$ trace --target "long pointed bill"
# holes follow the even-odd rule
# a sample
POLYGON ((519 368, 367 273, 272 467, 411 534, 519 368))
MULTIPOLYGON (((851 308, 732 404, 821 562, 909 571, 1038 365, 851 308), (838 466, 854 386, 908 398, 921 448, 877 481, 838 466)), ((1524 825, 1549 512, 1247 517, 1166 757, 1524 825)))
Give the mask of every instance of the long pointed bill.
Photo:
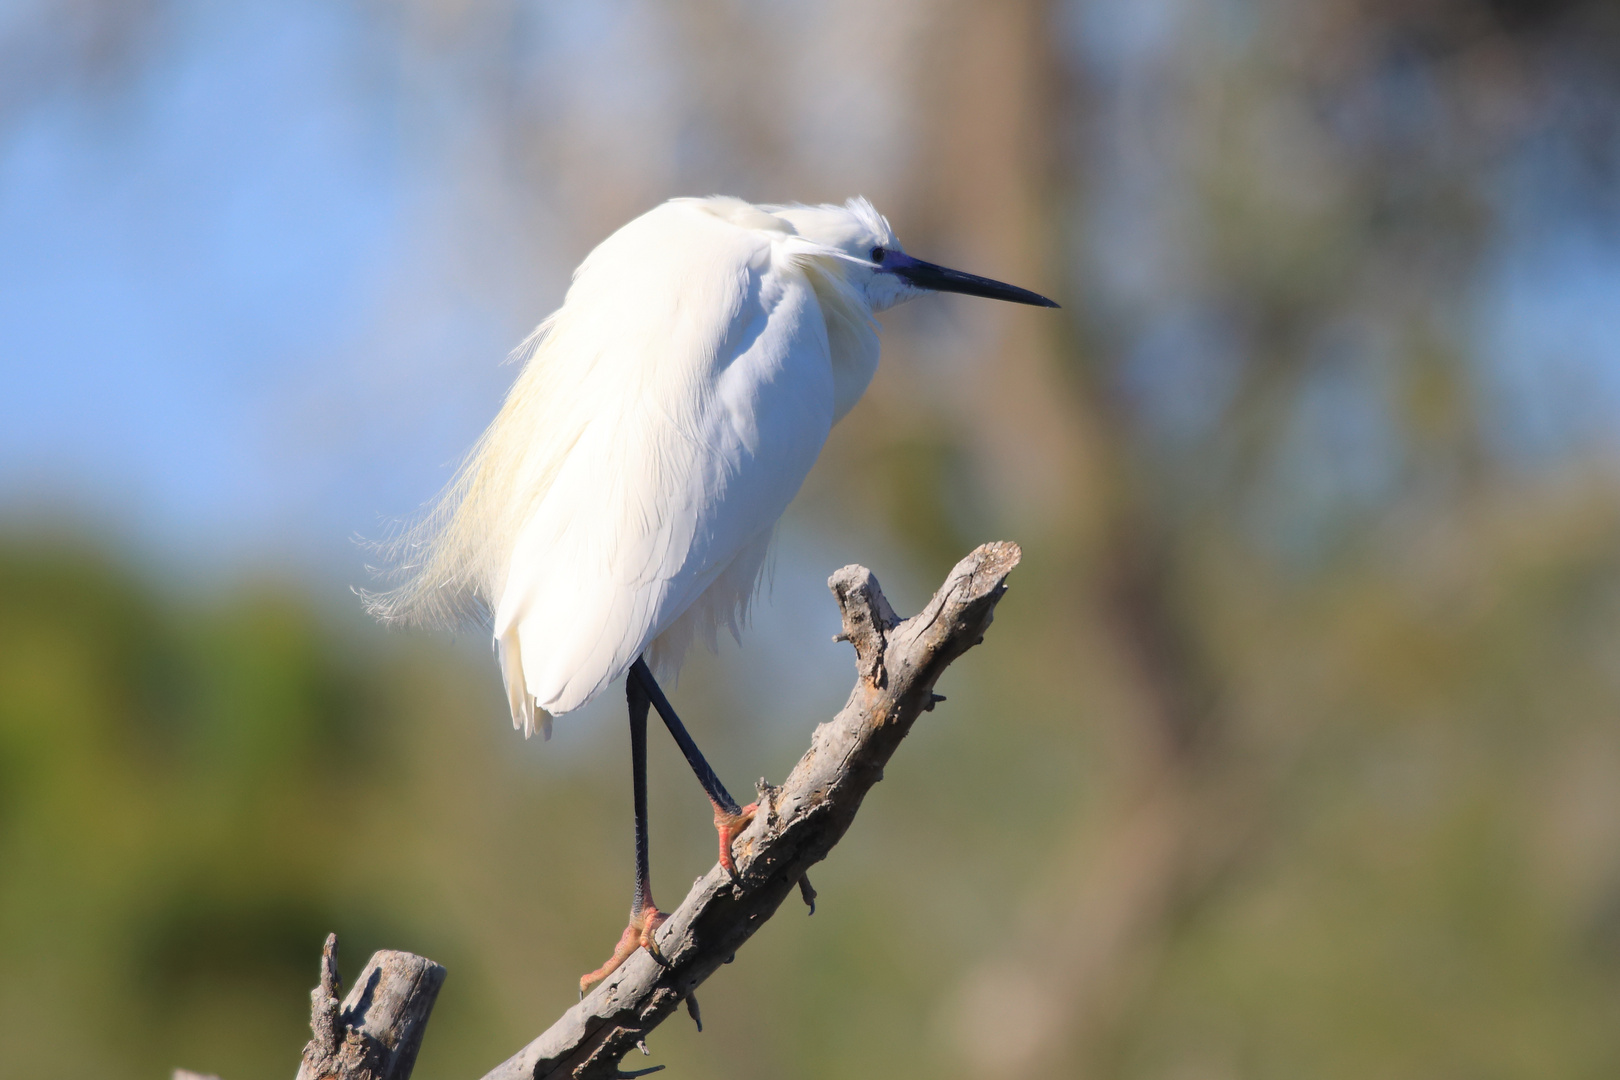
POLYGON ((916 287, 938 292, 949 292, 1057 309, 1057 303, 1032 291, 989 279, 940 266, 897 252, 890 252, 881 268, 886 272, 891 272, 916 287))

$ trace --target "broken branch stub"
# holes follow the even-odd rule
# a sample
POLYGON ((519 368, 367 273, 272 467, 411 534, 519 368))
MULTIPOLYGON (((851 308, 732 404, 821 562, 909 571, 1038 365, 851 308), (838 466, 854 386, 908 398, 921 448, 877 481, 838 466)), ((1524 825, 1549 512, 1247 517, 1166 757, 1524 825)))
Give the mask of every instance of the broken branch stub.
POLYGON ((375 952, 342 1002, 338 1002, 337 937, 332 933, 323 949, 320 984, 312 993, 311 1025, 313 1037, 306 1047, 296 1080, 408 1080, 415 1063, 425 1028, 447 970, 432 961, 407 952, 384 950, 375 952))
POLYGON ((828 581, 842 611, 844 634, 856 649, 858 678, 844 707, 834 719, 815 728, 809 749, 779 788, 762 787, 761 812, 735 842, 737 882, 717 865, 701 878, 656 934, 667 968, 640 949, 541 1036, 485 1076, 484 1080, 601 1080, 625 1076, 619 1062, 739 948, 799 886, 809 868, 824 858, 847 830, 863 799, 919 714, 934 705, 933 685, 947 666, 982 638, 1021 552, 1015 543, 983 544, 958 564, 921 613, 903 621, 896 616, 871 573, 861 566, 844 567, 828 581))
POLYGON ((834 640, 850 642, 857 652, 857 668, 861 676, 873 686, 881 688, 886 679, 883 663, 887 634, 901 622, 884 595, 871 571, 862 566, 851 564, 842 568, 829 577, 828 585, 840 607, 843 625, 841 633, 834 640))

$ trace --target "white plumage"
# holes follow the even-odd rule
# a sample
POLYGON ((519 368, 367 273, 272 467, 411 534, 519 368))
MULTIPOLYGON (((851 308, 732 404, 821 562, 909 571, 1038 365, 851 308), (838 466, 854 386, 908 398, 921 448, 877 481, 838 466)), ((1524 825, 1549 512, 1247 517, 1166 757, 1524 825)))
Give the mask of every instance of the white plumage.
POLYGON ((886 220, 861 198, 840 206, 757 206, 729 197, 671 200, 626 225, 598 246, 579 267, 562 307, 542 323, 520 350, 525 363, 502 409, 436 507, 397 547, 406 579, 395 590, 367 597, 370 609, 384 619, 444 623, 481 613, 490 617, 514 721, 527 734, 589 701, 642 655, 668 670, 694 637, 738 628, 754 593, 775 524, 807 475, 834 424, 861 397, 876 369, 879 345, 872 313, 925 290, 876 264, 899 247, 886 220))

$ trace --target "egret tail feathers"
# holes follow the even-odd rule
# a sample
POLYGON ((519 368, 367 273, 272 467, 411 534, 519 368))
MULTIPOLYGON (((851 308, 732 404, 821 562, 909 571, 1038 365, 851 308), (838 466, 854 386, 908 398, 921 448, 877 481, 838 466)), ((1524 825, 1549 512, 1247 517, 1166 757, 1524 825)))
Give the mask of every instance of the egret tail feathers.
POLYGON ((521 659, 521 648, 517 629, 513 628, 496 641, 500 666, 515 729, 521 729, 526 739, 533 736, 538 722, 546 741, 552 736, 553 716, 538 707, 535 698, 528 690, 521 659))

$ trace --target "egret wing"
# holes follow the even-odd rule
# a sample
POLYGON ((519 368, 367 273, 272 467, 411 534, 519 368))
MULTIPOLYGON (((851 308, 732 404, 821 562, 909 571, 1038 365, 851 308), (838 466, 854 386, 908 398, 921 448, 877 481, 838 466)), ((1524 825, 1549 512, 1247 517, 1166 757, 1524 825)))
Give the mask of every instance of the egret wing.
POLYGON ((834 392, 825 325, 810 282, 772 229, 742 226, 700 205, 676 202, 645 215, 600 246, 582 268, 546 347, 584 372, 574 379, 582 422, 516 537, 499 597, 494 628, 515 720, 532 731, 538 710, 555 715, 580 707, 614 679, 695 604, 734 609, 753 587, 754 572, 736 573, 739 558, 757 568, 770 532, 812 466, 834 419, 834 392))

